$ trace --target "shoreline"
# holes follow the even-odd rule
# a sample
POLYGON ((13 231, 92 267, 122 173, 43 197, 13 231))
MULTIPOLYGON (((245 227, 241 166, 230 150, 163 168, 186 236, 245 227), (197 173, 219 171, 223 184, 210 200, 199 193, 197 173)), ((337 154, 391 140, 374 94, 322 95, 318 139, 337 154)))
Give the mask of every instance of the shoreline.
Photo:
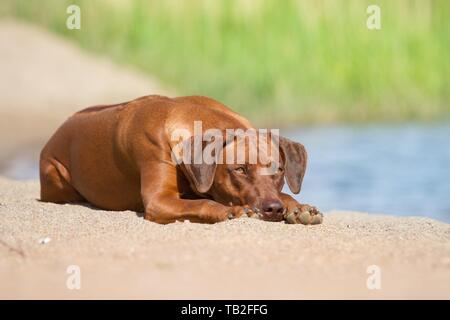
POLYGON ((415 217, 399 217, 352 212, 330 212, 325 214, 324 224, 316 226, 290 225, 243 218, 211 225, 184 223, 161 225, 144 220, 131 211, 110 212, 79 205, 61 205, 39 202, 39 181, 14 181, 0 177, 0 291, 0 299, 41 298, 80 299, 84 298, 211 299, 308 299, 325 298, 450 299, 450 225, 429 218, 415 217), (67 288, 68 277, 67 268, 74 265, 81 268, 81 290, 71 290, 67 288), (381 290, 369 290, 366 284, 373 264, 381 269, 381 290))

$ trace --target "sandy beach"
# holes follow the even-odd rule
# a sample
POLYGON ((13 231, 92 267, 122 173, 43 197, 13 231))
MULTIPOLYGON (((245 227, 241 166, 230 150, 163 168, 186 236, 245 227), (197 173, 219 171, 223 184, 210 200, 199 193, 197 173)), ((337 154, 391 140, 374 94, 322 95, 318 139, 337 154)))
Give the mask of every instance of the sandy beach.
POLYGON ((0 178, 0 298, 145 298, 154 299, 177 298, 233 299, 254 298, 285 299, 348 298, 426 298, 450 298, 450 225, 419 217, 398 217, 350 212, 326 212, 324 224, 316 226, 290 225, 282 223, 272 223, 246 218, 210 225, 187 223, 161 225, 146 221, 133 212, 109 212, 78 205, 61 205, 38 202, 40 184, 36 181, 22 182, 0 178), (81 275, 81 290, 69 290, 66 284, 68 277, 67 268, 72 265, 80 266, 81 275), (381 273, 381 289, 369 290, 366 283, 369 276, 366 269, 372 265, 379 266, 381 273))

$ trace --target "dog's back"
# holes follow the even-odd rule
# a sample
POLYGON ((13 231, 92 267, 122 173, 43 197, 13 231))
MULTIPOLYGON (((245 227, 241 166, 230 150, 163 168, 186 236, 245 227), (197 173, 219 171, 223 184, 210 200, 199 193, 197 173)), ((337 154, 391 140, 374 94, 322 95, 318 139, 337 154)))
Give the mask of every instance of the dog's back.
POLYGON ((42 150, 40 160, 41 200, 64 203, 86 200, 101 208, 117 210, 142 210, 142 203, 140 193, 140 177, 139 162, 144 161, 170 161, 170 135, 173 130, 184 128, 193 131, 194 121, 202 121, 204 130, 215 127, 220 129, 242 127, 250 127, 248 121, 222 104, 208 97, 194 96, 171 98, 155 95, 141 97, 128 102, 111 105, 102 105, 86 108, 76 113, 61 125, 42 150))

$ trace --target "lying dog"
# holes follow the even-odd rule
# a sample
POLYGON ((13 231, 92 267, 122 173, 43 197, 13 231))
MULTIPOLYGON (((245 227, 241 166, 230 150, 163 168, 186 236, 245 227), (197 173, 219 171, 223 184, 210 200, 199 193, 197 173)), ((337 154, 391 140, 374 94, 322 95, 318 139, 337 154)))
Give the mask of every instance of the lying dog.
MULTIPOLYGON (((142 97, 126 103, 88 108, 74 114, 53 135, 41 152, 40 163, 41 201, 60 203, 88 202, 100 208, 108 210, 132 210, 143 213, 146 219, 160 223, 188 220, 195 222, 212 223, 247 215, 270 221, 280 221, 284 219, 289 223, 316 224, 322 222, 322 214, 314 207, 299 203, 290 196, 281 192, 285 178, 292 192, 299 193, 306 167, 307 155, 303 145, 278 136, 278 149, 281 156, 276 171, 272 174, 259 174, 263 166, 260 162, 250 164, 247 156, 242 163, 202 163, 187 161, 185 156, 181 162, 174 162, 174 148, 181 142, 171 139, 176 129, 188 132, 190 136, 181 140, 182 144, 194 138, 194 122, 201 121, 204 130, 215 128, 223 133, 228 129, 253 129, 248 121, 222 104, 212 99, 199 96, 172 98, 154 95, 142 97)), ((214 156, 234 154, 237 144, 235 139, 224 138, 223 147, 214 156)), ((201 149, 206 147, 202 140, 201 149)))

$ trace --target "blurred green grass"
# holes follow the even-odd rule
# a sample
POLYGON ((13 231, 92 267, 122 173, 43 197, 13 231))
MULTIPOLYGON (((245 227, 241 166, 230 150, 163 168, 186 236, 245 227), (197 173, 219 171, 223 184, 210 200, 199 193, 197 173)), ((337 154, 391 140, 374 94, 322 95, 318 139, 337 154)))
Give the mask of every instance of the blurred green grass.
POLYGON ((376 0, 327 0, 311 1, 275 0, 213 1, 203 0, 179 1, 69 0, 3 0, 3 14, 11 15, 37 23, 72 39, 86 49, 111 56, 120 63, 133 65, 157 77, 183 94, 200 94, 214 97, 261 124, 329 123, 333 122, 426 121, 448 119, 450 108, 450 0, 376 0), (375 3, 380 5, 382 14, 382 28, 376 32, 366 28, 366 7, 375 3), (78 4, 81 8, 81 30, 67 30, 65 23, 67 17, 66 9, 69 4, 78 4))

